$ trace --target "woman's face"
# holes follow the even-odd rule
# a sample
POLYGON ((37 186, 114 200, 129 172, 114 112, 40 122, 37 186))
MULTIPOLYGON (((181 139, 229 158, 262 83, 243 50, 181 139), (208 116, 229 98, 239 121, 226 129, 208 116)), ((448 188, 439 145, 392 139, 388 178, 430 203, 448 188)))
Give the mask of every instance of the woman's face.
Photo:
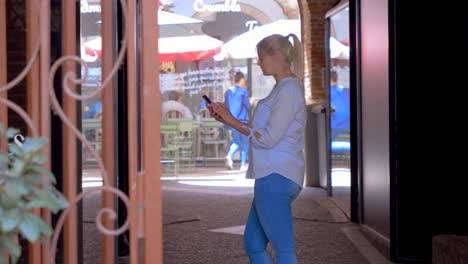
POLYGON ((262 70, 263 74, 267 76, 273 74, 272 70, 275 68, 272 66, 273 62, 272 55, 260 52, 258 54, 258 60, 257 64, 259 65, 262 70))
POLYGON ((264 75, 268 76, 269 75, 275 75, 275 74, 281 67, 284 62, 284 58, 280 52, 274 52, 270 54, 259 52, 258 55, 258 60, 257 64, 261 67, 262 70, 264 75))

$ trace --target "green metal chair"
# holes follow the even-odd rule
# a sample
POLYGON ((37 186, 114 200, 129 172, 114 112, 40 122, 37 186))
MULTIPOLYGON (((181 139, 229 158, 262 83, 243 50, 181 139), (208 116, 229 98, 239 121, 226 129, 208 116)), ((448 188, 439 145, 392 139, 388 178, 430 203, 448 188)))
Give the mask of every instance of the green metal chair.
POLYGON ((220 161, 224 162, 226 154, 226 150, 228 141, 225 129, 224 124, 218 121, 213 118, 209 117, 210 118, 201 118, 199 128, 198 139, 200 144, 200 148, 201 154, 203 158, 204 166, 207 166, 209 161, 219 162, 220 161))
POLYGON ((179 166, 180 169, 184 169, 189 171, 194 168, 195 164, 194 159, 195 161, 194 152, 194 121, 190 119, 174 119, 166 122, 171 122, 177 125, 177 130, 178 136, 176 144, 177 148, 178 148, 179 166))
POLYGON ((160 156, 160 160, 162 167, 162 174, 168 174, 177 175, 179 172, 179 154, 177 141, 178 139, 178 127, 176 123, 170 122, 162 122, 160 126, 161 143, 160 156))

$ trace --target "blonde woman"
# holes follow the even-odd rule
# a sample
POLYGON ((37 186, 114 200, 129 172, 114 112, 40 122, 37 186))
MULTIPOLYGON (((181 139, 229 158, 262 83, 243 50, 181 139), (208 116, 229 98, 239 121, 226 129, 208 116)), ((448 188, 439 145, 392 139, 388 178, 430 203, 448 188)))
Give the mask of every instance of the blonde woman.
POLYGON ((266 264, 273 263, 273 258, 267 251, 267 245, 271 242, 276 258, 276 264, 293 264, 297 263, 295 247, 292 212, 292 203, 299 194, 303 186, 304 166, 303 150, 304 146, 304 133, 306 122, 306 108, 304 94, 302 86, 303 68, 303 48, 297 36, 293 34, 286 36, 275 34, 265 38, 257 44, 258 63, 264 74, 275 78, 276 83, 269 95, 259 101, 253 115, 251 122, 247 124, 232 116, 225 104, 217 102, 212 103, 209 108, 213 116, 218 120, 248 136, 250 141, 249 156, 250 163, 245 177, 255 179, 254 196, 244 235, 244 247, 252 264, 266 264))

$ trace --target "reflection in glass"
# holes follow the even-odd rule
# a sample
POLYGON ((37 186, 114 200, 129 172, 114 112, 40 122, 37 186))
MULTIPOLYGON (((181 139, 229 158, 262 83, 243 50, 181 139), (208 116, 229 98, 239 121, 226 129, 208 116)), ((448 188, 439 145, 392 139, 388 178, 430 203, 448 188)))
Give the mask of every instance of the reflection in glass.
POLYGON ((329 57, 330 61, 329 66, 329 78, 330 82, 329 91, 329 98, 332 110, 330 116, 330 130, 331 150, 332 156, 331 163, 332 169, 350 168, 350 94, 349 51, 349 16, 348 7, 346 7, 329 17, 329 25, 329 48, 330 52, 329 57))
MULTIPOLYGON (((101 7, 100 0, 80 0, 80 57, 87 63, 87 78, 81 83, 81 95, 97 94, 89 98, 81 101, 82 133, 99 155, 101 155, 102 143, 102 102, 100 97, 100 93, 96 93, 101 84, 101 56, 102 52, 101 39, 101 7)), ((99 233, 93 220, 97 210, 100 206, 100 193, 96 193, 83 199, 83 209, 81 217, 84 219, 82 228, 83 240, 83 245, 88 245, 83 250, 83 263, 94 263, 100 262, 101 257, 101 244, 99 240, 92 239, 85 235, 91 233, 99 233)), ((84 189, 102 185, 101 171, 97 167, 97 160, 86 147, 83 143, 82 146, 82 177, 81 187, 84 189)), ((85 76, 85 68, 81 67, 81 76, 85 76)))
MULTIPOLYGON (((297 1, 286 1, 284 8, 275 1, 257 1, 246 9, 246 5, 239 5, 237 11, 203 12, 199 1, 189 0, 166 2, 162 1, 158 15, 159 35, 160 82, 161 102, 161 136, 164 142, 162 153, 163 174, 170 175, 177 171, 182 174, 193 172, 193 166, 184 166, 183 157, 191 154, 197 167, 225 167, 229 144, 232 139, 232 134, 226 127, 209 116, 202 95, 208 95, 213 101, 224 102, 226 91, 235 84, 234 77, 236 72, 243 72, 246 78, 246 85, 253 107, 257 101, 269 94, 275 82, 272 76, 264 76, 256 61, 255 45, 265 36, 275 33, 286 35, 293 32, 300 37, 301 26, 297 1), (173 124, 168 123, 169 115, 173 116, 169 122, 177 122, 175 116, 181 122, 185 119, 193 119, 193 145, 191 150, 177 151, 179 148, 169 136, 180 133, 172 130, 173 124), (172 110, 181 114, 168 113, 172 110), (262 12, 268 8, 268 13, 262 12)), ((233 157, 235 169, 240 168, 241 158, 238 152, 233 157)), ((185 134, 174 139, 185 138, 185 134)))

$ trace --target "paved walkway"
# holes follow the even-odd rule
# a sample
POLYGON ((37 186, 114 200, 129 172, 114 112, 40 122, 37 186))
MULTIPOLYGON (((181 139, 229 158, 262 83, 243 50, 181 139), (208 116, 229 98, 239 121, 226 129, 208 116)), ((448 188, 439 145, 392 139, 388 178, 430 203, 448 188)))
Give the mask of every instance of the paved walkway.
MULTIPOLYGON (((164 264, 237 264, 248 263, 248 259, 243 250, 242 235, 253 192, 253 181, 244 178, 241 173, 234 171, 225 171, 221 168, 209 168, 176 177, 167 176, 162 178, 164 241, 163 239, 164 264)), ((357 225, 350 223, 344 210, 332 199, 327 198, 325 189, 308 187, 301 192, 293 207, 294 222, 299 264, 378 264, 389 263, 362 235, 357 225)), ((100 248, 98 234, 93 222, 95 212, 100 202, 99 194, 87 198, 84 202, 84 214, 85 264, 100 263, 100 248)), ((119 263, 129 263, 123 257, 119 263)))

